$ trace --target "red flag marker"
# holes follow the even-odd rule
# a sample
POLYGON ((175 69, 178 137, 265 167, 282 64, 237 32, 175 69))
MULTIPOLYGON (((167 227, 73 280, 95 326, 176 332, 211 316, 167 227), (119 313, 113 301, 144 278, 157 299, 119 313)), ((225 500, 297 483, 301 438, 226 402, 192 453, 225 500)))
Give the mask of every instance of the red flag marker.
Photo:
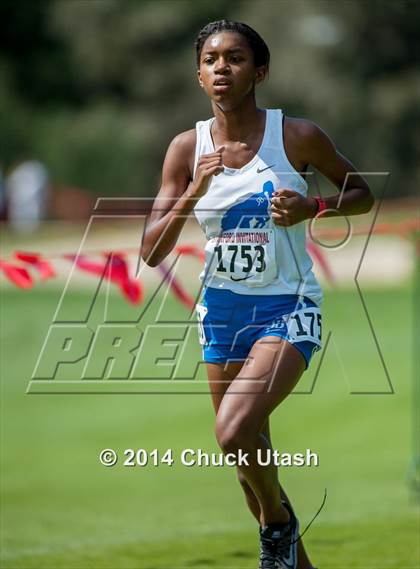
POLYGON ((50 262, 43 258, 40 254, 24 252, 17 251, 15 253, 15 257, 20 260, 33 266, 38 272, 42 281, 47 280, 56 276, 56 273, 50 262))
POLYGON ((86 272, 100 276, 107 280, 109 280, 118 286, 126 299, 133 304, 139 304, 143 299, 143 289, 139 280, 129 278, 127 262, 123 253, 102 253, 107 258, 104 263, 93 262, 83 255, 65 255, 64 257, 70 260, 74 261, 76 267, 86 272))
POLYGON ((2 270, 7 279, 19 288, 25 289, 29 289, 33 287, 33 280, 26 268, 15 265, 0 259, 0 270, 2 270))

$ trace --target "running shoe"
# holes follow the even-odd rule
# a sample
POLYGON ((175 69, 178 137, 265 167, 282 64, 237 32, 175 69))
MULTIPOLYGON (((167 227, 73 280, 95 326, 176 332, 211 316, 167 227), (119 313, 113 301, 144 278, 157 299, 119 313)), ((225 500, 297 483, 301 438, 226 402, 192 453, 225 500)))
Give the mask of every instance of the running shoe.
POLYGON ((260 560, 259 569, 296 569, 297 565, 297 542, 299 538, 299 525, 296 517, 288 504, 284 501, 283 504, 289 512, 290 516, 290 520, 284 524, 270 524, 264 528, 260 528, 260 560))
MULTIPOLYGON (((276 569, 277 565, 276 562, 277 548, 278 540, 273 537, 273 533, 276 534, 276 531, 273 531, 270 525, 263 529, 260 525, 259 534, 260 532, 260 550, 259 569, 276 569)), ((279 530, 277 533, 280 534, 279 530)))

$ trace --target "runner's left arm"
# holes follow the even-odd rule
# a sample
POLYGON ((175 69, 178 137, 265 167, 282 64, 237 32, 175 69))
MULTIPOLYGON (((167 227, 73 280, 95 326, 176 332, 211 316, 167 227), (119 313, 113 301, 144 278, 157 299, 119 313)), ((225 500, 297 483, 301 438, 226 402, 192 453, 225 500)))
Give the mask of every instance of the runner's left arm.
MULTIPOLYGON (((320 127, 309 121, 302 121, 301 130, 301 146, 300 151, 304 162, 315 167, 321 173, 327 177, 339 190, 337 194, 322 198, 328 210, 322 216, 346 216, 362 214, 369 212, 375 202, 367 182, 348 159, 339 152, 330 138, 320 127)), ((272 214, 274 222, 279 225, 290 226, 307 219, 314 218, 317 212, 318 204, 314 197, 306 197, 288 189, 280 189, 273 193, 272 204, 272 214)))

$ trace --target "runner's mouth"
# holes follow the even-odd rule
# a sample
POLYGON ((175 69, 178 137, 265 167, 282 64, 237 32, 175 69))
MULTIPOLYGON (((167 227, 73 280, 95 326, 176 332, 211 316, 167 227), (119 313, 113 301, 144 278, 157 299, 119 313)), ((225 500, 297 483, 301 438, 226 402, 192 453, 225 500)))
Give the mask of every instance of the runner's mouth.
POLYGON ((216 92, 223 92, 228 90, 232 87, 232 83, 226 80, 223 80, 219 79, 221 80, 217 80, 213 83, 213 87, 216 92))

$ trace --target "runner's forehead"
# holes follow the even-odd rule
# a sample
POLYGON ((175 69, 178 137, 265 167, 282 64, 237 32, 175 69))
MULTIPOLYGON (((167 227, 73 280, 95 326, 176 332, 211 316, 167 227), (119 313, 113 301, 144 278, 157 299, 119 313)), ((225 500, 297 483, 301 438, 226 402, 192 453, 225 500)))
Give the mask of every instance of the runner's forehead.
POLYGON ((202 49, 202 54, 206 53, 223 52, 241 52, 250 51, 250 48, 246 39, 242 35, 235 32, 222 32, 209 36, 205 42, 202 49))

